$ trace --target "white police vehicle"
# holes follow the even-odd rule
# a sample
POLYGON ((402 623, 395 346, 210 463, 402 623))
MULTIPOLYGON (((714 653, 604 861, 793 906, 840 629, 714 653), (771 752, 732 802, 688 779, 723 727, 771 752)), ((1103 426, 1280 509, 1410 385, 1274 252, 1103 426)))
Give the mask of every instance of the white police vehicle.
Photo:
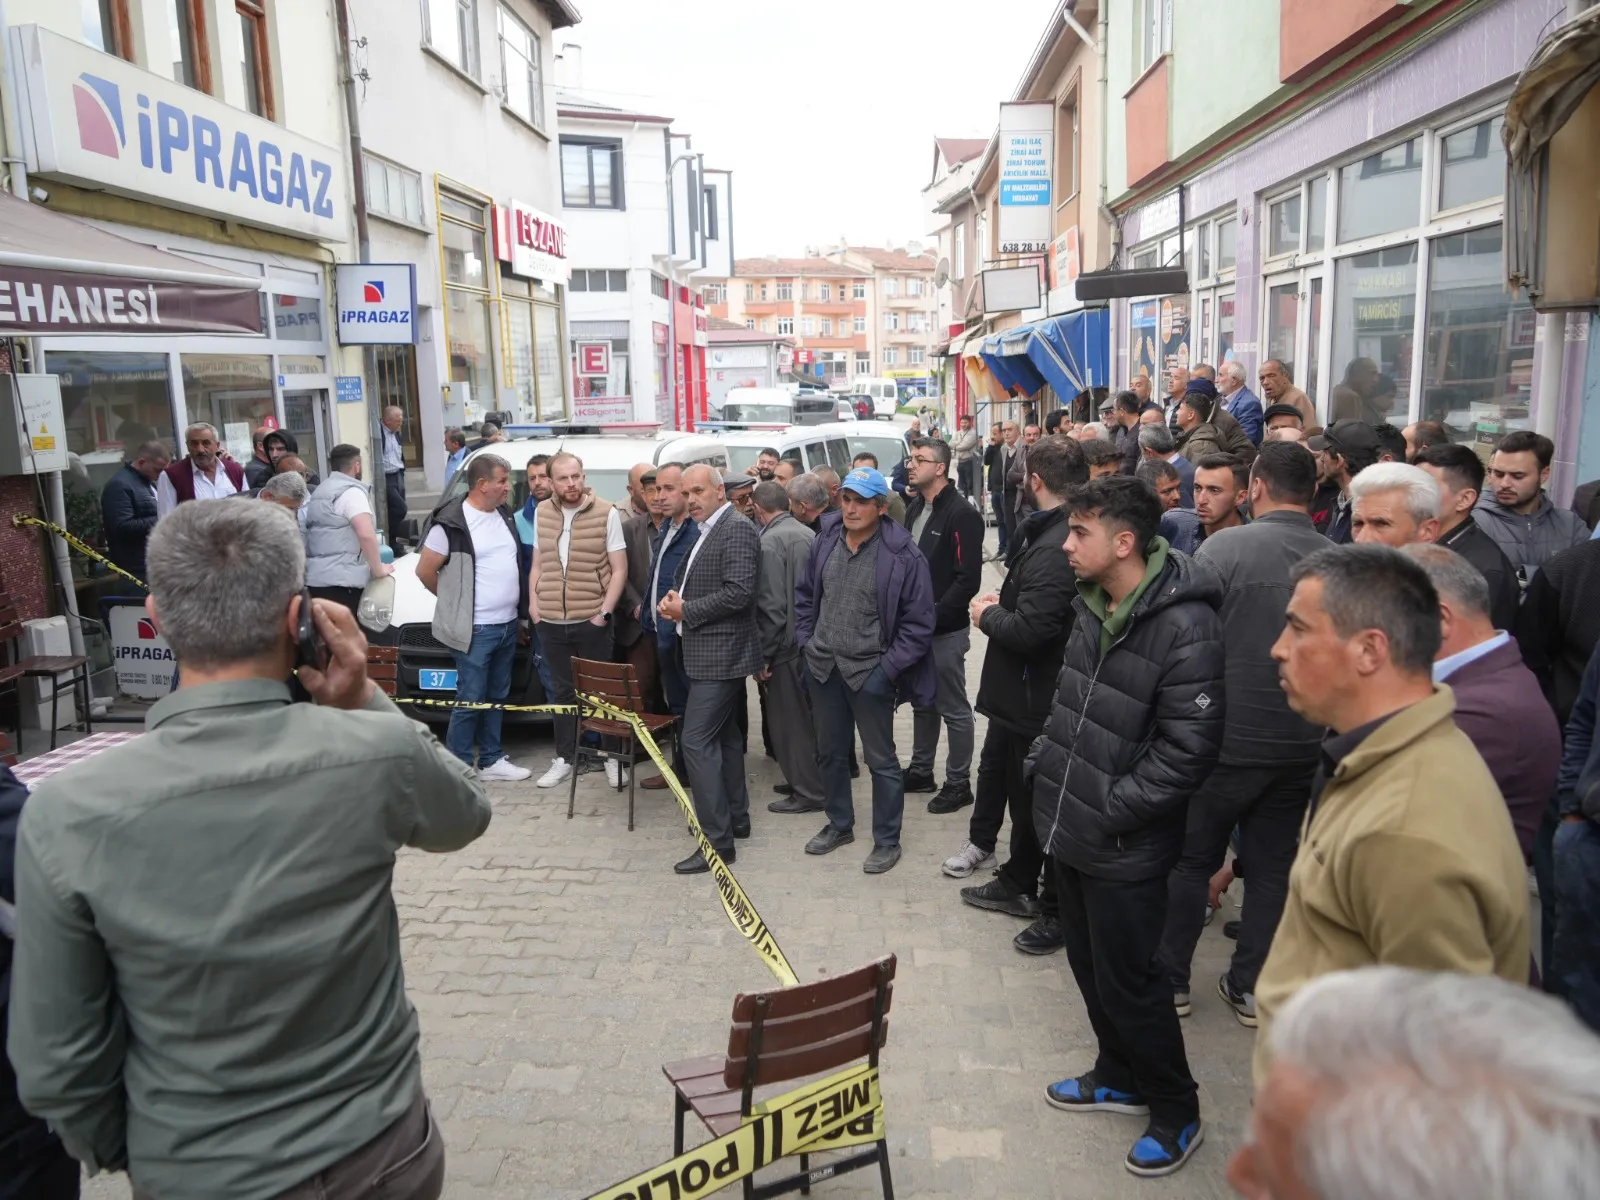
POLYGON ((850 470, 853 458, 860 453, 869 451, 877 457, 880 471, 888 477, 909 452, 903 437, 895 430, 873 422, 842 421, 805 425, 720 423, 702 424, 701 428, 727 447, 731 470, 742 473, 755 466, 762 448, 776 449, 780 458, 792 462, 801 474, 821 465, 831 466, 842 477, 850 470))

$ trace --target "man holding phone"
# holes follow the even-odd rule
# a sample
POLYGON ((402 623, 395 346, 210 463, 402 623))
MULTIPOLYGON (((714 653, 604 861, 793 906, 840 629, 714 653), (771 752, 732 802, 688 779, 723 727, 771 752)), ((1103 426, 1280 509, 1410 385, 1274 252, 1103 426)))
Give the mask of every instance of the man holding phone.
POLYGON ((296 523, 274 504, 184 504, 161 521, 148 543, 149 615, 176 654, 182 684, 148 712, 146 734, 41 780, 22 812, 16 850, 17 923, 7 1045, 23 1105, 49 1124, 87 1172, 127 1170, 136 1196, 358 1195, 380 1177, 389 1196, 434 1200, 443 1190, 444 1148, 422 1088, 416 1014, 407 997, 391 885, 399 847, 441 852, 463 848, 487 829, 491 806, 474 775, 366 678, 366 641, 348 610, 327 600, 312 601, 320 665, 301 664, 297 676, 315 704, 292 704, 286 685, 301 639, 305 554, 296 523))

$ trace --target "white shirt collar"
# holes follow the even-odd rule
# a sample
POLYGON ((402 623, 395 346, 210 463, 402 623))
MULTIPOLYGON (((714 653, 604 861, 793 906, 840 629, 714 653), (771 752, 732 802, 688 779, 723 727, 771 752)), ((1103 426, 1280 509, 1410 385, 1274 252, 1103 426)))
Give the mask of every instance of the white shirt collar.
POLYGON ((1494 636, 1482 642, 1439 660, 1433 664, 1432 674, 1434 683, 1443 683, 1453 674, 1463 667, 1486 656, 1510 641, 1510 634, 1504 630, 1496 632, 1494 636))

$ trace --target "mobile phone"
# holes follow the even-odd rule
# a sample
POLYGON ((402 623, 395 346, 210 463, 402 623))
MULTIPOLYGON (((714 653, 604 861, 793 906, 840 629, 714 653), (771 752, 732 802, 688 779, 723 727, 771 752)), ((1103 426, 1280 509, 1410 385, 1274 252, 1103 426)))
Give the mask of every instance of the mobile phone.
POLYGON ((312 598, 309 588, 303 588, 301 594, 302 602, 298 614, 296 645, 296 667, 309 666, 319 670, 326 667, 327 650, 317 631, 312 610, 312 598))

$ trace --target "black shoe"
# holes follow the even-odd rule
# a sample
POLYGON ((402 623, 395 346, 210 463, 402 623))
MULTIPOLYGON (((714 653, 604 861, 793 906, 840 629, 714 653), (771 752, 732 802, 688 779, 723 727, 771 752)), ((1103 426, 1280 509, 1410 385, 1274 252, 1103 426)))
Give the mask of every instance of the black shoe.
POLYGON ((823 855, 854 841, 853 831, 838 831, 830 824, 825 827, 806 844, 805 853, 813 855, 823 855))
POLYGON ((1240 928, 1240 920, 1231 920, 1224 923, 1223 929, 1223 933, 1225 937, 1233 940, 1237 940, 1240 928))
POLYGON ((793 794, 793 786, 786 782, 774 785, 772 790, 779 795, 787 796, 793 794))
POLYGON ((793 814, 808 813, 824 811, 826 805, 820 801, 815 802, 789 795, 782 799, 769 803, 768 811, 781 814, 793 814))
POLYGON ((851 762, 849 770, 849 774, 852 779, 856 779, 860 777, 860 770, 859 763, 851 762))
POLYGON ((981 909, 1006 913, 1023 919, 1036 920, 1041 914, 1041 907, 1036 898, 1020 891, 1002 876, 997 876, 985 884, 961 889, 960 894, 964 902, 981 909))
MULTIPOLYGON (((681 875, 688 875, 705 873, 710 870, 709 864, 700 852, 695 853, 674 865, 674 872, 681 875)), ((732 864, 736 859, 736 850, 731 848, 725 851, 719 851, 720 856, 725 864, 732 864)))
POLYGON ((974 803, 974 795, 968 785, 946 783, 928 803, 927 811, 936 814, 950 814, 974 803))
POLYGON ((1017 950, 1030 955, 1041 956, 1052 954, 1064 947, 1064 932, 1059 918, 1048 916, 1042 916, 1014 937, 1013 943, 1017 950))
POLYGON ((939 788, 931 771, 920 772, 907 769, 903 776, 903 789, 905 793, 920 793, 935 792, 939 788))
POLYGON ((743 822, 734 822, 732 827, 733 837, 740 840, 748 839, 751 835, 751 824, 748 819, 743 822))

